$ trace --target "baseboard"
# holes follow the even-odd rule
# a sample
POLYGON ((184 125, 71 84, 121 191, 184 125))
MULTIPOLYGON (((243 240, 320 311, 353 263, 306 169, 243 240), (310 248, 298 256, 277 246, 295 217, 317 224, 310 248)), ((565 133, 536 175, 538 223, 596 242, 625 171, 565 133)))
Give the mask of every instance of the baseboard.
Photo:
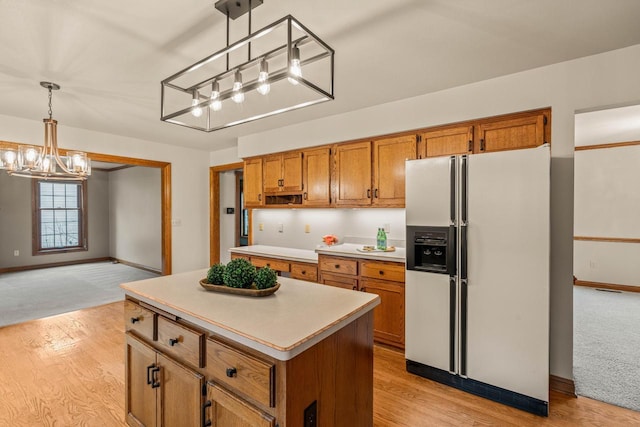
POLYGON ((549 383, 550 389, 555 391, 575 397, 577 397, 575 390, 575 384, 573 380, 553 375, 550 375, 549 379, 549 383))
POLYGON ((120 259, 111 257, 110 260, 122 264, 132 267, 158 274, 162 274, 162 270, 156 269, 150 267, 135 263, 120 259))
POLYGON ((640 286, 625 285, 597 282, 585 281, 576 279, 574 281, 574 285, 588 287, 606 289, 622 291, 629 292, 640 292, 640 286))
POLYGON ((46 268, 81 264, 107 261, 111 261, 113 259, 110 257, 99 257, 101 258, 84 259, 80 260, 66 261, 51 263, 32 265, 21 266, 4 268, 0 268, 0 274, 4 273, 24 271, 38 269, 42 269, 46 268))

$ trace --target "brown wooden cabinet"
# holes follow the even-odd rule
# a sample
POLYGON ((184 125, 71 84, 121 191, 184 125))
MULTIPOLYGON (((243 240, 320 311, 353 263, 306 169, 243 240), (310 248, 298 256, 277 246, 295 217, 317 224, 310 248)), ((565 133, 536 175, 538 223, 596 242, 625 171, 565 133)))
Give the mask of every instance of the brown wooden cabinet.
POLYGON ((243 189, 244 197, 244 203, 245 207, 258 207, 263 206, 264 202, 263 189, 263 163, 262 158, 252 158, 244 161, 243 179, 244 185, 243 189))
POLYGON ((272 416, 249 404, 213 382, 209 381, 207 384, 207 401, 206 405, 207 409, 206 418, 210 421, 212 426, 237 427, 275 427, 275 418, 272 416))
POLYGON ((417 158, 417 139, 415 134, 400 137, 376 140, 373 143, 373 190, 372 205, 392 207, 404 207, 405 203, 405 162, 408 160, 413 160, 417 158))
POLYGON ((128 332, 126 336, 126 400, 126 422, 132 426, 144 426, 148 427, 178 425, 188 427, 198 427, 202 425, 200 410, 203 403, 203 396, 204 376, 188 368, 159 352, 150 345, 128 332))
POLYGON ((473 153, 474 149, 473 134, 474 130, 473 126, 464 125, 460 126, 440 128, 424 132, 419 135, 420 139, 419 157, 422 158, 473 153))
POLYGON ((264 157, 263 168, 263 184, 265 193, 292 192, 297 192, 302 191, 303 184, 302 175, 302 152, 298 151, 293 151, 264 157))
POLYGON ((320 283, 332 286, 358 291, 374 293, 380 296, 381 302, 379 306, 374 309, 374 340, 400 348, 404 348, 405 289, 404 284, 405 273, 403 263, 332 256, 320 254, 319 261, 320 283))
POLYGON ((371 187, 372 181, 371 141, 343 144, 337 145, 335 149, 336 185, 336 205, 359 206, 371 205, 372 190, 371 187))
POLYGON ((478 124, 478 135, 479 145, 478 152, 482 153, 486 152, 501 151, 515 149, 532 148, 541 145, 545 142, 545 124, 546 120, 543 112, 538 113, 523 115, 522 116, 484 123, 478 124))
POLYGON ((303 206, 316 207, 328 207, 331 203, 331 149, 327 147, 317 149, 307 150, 303 151, 303 186, 304 190, 302 200, 303 206))
POLYGON ((318 276, 318 268, 317 264, 292 261, 275 257, 259 256, 251 256, 235 252, 231 252, 230 259, 243 258, 250 262, 257 268, 262 268, 266 266, 274 270, 280 275, 284 273, 290 277, 296 279, 314 282, 317 282, 318 276))

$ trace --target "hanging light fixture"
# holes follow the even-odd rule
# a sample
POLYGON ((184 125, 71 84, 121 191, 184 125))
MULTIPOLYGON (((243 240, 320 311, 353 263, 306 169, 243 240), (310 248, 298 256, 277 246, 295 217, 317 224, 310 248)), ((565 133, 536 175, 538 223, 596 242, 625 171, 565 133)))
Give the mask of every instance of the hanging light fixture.
POLYGON ((85 153, 78 151, 67 151, 66 155, 60 155, 57 143, 57 121, 52 118, 52 91, 61 89, 58 84, 49 82, 40 82, 41 86, 48 89, 48 109, 49 118, 42 119, 45 125, 44 146, 20 145, 17 149, 7 148, 0 150, 0 169, 5 169, 12 176, 45 179, 68 180, 83 180, 91 175, 91 165, 90 160, 85 153))
POLYGON ((334 99, 334 50, 289 14, 255 32, 251 29, 252 9, 262 4, 263 0, 218 0, 214 6, 226 16, 226 47, 179 71, 161 82, 161 120, 171 123, 209 132, 248 122, 334 99), (230 20, 234 20, 248 14, 248 35, 233 43, 229 41, 230 20))

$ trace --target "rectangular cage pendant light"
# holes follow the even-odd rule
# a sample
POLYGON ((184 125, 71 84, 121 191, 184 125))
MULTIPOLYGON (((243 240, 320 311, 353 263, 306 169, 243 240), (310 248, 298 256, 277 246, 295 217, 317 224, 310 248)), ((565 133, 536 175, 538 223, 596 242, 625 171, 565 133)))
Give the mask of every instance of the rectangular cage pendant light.
POLYGON ((334 50, 290 15, 254 32, 250 30, 251 10, 262 0, 219 0, 215 6, 227 16, 227 39, 229 30, 229 18, 234 19, 249 11, 249 35, 208 56, 171 76, 161 82, 161 120, 167 122, 209 132, 222 129, 334 99, 334 50))

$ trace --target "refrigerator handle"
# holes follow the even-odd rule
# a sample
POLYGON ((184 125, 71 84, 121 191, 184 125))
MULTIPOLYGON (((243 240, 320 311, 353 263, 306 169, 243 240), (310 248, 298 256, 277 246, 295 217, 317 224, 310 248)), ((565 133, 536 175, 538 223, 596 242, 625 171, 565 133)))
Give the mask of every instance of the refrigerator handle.
POLYGON ((460 322, 460 375, 463 377, 467 377, 467 322, 468 298, 468 286, 466 278, 465 280, 461 280, 460 322))
POLYGON ((460 279, 467 281, 467 273, 468 251, 467 236, 468 228, 466 224, 460 227, 460 279))
POLYGON ((468 187, 468 156, 463 154, 462 158, 461 183, 461 223, 466 226, 467 220, 467 211, 468 193, 467 195, 468 187))
POLYGON ((456 219, 456 157, 451 155, 450 160, 450 223, 455 225, 456 219))
POLYGON ((449 370, 452 374, 456 372, 455 361, 455 355, 456 347, 455 349, 456 329, 456 308, 457 304, 456 297, 456 276, 450 276, 449 319, 450 324, 449 331, 449 360, 450 366, 449 370))

